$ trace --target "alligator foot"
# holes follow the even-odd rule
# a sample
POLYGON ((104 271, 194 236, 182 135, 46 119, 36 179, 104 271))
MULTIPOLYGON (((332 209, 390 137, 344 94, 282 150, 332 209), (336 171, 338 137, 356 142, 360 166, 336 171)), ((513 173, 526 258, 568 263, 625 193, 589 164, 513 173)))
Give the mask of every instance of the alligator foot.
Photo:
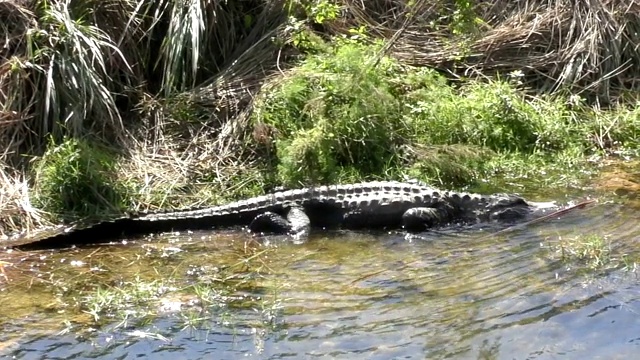
POLYGON ((310 220, 306 213, 300 207, 293 207, 289 209, 286 218, 274 212, 265 212, 256 216, 249 226, 249 229, 254 233, 269 233, 286 235, 290 235, 294 237, 294 239, 300 239, 305 237, 308 235, 310 226, 310 220))
POLYGON ((421 207, 417 207, 406 210, 402 217, 403 228, 407 231, 412 232, 418 232, 423 231, 442 223, 446 222, 448 218, 448 212, 441 208, 421 207))

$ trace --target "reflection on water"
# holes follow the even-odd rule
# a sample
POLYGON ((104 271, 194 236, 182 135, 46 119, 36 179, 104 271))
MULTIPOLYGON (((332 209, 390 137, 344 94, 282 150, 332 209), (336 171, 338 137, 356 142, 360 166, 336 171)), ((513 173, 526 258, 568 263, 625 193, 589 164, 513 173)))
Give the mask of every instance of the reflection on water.
POLYGON ((259 358, 464 358, 476 359, 627 358, 640 353, 640 285, 635 272, 614 268, 585 272, 560 260, 554 243, 565 237, 590 234, 607 235, 612 255, 637 255, 640 236, 639 214, 615 205, 601 205, 555 220, 496 237, 479 230, 429 233, 409 240, 400 233, 316 233, 309 242, 298 246, 273 239, 269 248, 254 244, 242 233, 168 235, 148 241, 55 253, 13 254, 15 267, 5 269, 11 282, 1 284, 0 300, 4 321, 0 322, 0 354, 22 359, 113 358, 237 358, 247 356, 259 358), (132 304, 127 317, 102 315, 98 323, 87 302, 73 298, 91 294, 99 284, 124 291, 136 283, 153 283, 156 303, 132 304), (192 285, 205 284, 200 290, 234 280, 225 269, 233 269, 233 274, 243 274, 232 288, 215 293, 225 307, 213 302, 192 302, 183 290, 192 285), (137 305, 148 308, 140 320, 134 310, 137 305))

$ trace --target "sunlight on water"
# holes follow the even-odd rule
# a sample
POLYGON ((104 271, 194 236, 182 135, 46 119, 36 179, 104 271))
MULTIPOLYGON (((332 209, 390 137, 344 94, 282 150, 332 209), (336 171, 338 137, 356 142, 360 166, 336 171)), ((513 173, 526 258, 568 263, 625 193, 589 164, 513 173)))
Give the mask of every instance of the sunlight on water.
POLYGON ((640 217, 634 209, 613 204, 602 204, 555 220, 492 237, 479 230, 426 233, 421 237, 407 238, 401 233, 315 233, 309 242, 297 246, 274 238, 266 248, 239 232, 166 235, 120 245, 51 252, 6 254, 13 266, 4 268, 7 280, 1 283, 0 354, 20 359, 113 358, 236 358, 248 356, 259 358, 437 358, 474 359, 629 358, 640 353, 640 284, 632 267, 638 256, 640 217), (609 264, 589 270, 583 263, 562 261, 560 244, 564 239, 595 234, 606 238, 609 264))

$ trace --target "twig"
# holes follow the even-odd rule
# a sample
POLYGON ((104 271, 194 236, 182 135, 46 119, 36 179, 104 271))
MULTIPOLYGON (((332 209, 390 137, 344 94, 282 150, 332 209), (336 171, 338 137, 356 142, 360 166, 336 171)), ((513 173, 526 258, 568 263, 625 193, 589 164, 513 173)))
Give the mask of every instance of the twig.
POLYGON ((581 209, 595 202, 597 200, 591 199, 592 200, 587 200, 575 205, 555 211, 551 213, 532 220, 524 223, 512 226, 494 233, 489 234, 478 239, 478 240, 482 240, 498 235, 531 225, 539 223, 559 216, 564 215, 576 209, 581 209))

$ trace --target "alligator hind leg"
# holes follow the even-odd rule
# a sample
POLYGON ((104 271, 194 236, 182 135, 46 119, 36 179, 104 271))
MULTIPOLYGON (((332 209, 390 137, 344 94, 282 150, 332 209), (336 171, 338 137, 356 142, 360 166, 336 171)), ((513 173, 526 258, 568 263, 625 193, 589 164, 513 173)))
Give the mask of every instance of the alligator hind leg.
POLYGON ((253 233, 270 233, 291 235, 297 239, 307 236, 309 232, 310 222, 309 218, 301 208, 293 207, 288 212, 286 218, 274 212, 265 212, 255 217, 253 221, 250 223, 249 228, 253 233))
POLYGON ((406 210, 402 217, 403 228, 410 232, 418 232, 426 230, 429 228, 445 223, 449 220, 448 212, 442 208, 436 207, 417 207, 406 210))
POLYGON ((291 231, 291 225, 287 219, 280 215, 276 213, 272 212, 265 212, 256 216, 249 225, 250 231, 254 233, 264 233, 287 234, 291 231))

